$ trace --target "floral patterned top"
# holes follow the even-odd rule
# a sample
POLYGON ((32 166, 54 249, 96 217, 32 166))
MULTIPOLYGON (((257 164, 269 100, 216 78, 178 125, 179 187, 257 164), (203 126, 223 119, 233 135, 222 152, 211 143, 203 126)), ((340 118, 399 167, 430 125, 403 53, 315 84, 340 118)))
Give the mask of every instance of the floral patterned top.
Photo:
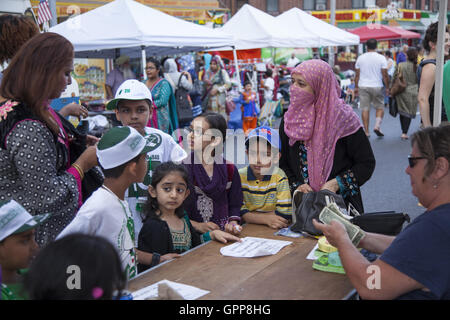
POLYGON ((44 245, 53 240, 73 219, 78 209, 79 192, 77 179, 67 171, 68 152, 65 146, 61 144, 55 136, 44 123, 33 116, 25 105, 19 102, 8 101, 0 105, 0 202, 12 199, 18 202, 32 215, 47 213, 52 213, 51 217, 36 229, 36 240, 40 246, 44 245))
MULTIPOLYGON (((359 194, 360 190, 355 176, 353 172, 350 169, 336 176, 337 181, 339 186, 339 193, 345 198, 359 194)), ((307 151, 305 146, 301 141, 299 145, 300 166, 304 184, 309 184, 308 172, 307 151)), ((298 182, 291 185, 291 191, 294 191, 302 183, 298 182)))

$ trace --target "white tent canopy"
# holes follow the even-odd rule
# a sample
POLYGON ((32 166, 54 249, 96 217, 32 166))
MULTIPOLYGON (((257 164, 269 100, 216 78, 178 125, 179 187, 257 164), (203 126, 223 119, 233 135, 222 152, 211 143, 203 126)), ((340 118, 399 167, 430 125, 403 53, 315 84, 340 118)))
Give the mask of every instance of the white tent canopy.
POLYGON ((293 8, 276 17, 276 19, 285 27, 289 27, 292 33, 300 35, 305 34, 314 36, 315 42, 312 46, 308 45, 302 45, 302 47, 340 46, 355 45, 359 44, 360 42, 359 36, 338 28, 315 17, 297 8, 293 8))
POLYGON ((145 46, 147 55, 156 55, 171 54, 227 45, 234 45, 232 36, 221 31, 212 29, 176 18, 137 2, 130 0, 117 0, 70 19, 53 27, 48 31, 60 34, 73 43, 77 57, 114 57, 118 55, 117 48, 121 48, 120 54, 127 54, 131 56, 141 56, 141 47, 145 46))
POLYGON ((245 4, 220 30, 233 35, 235 40, 235 48, 239 50, 246 49, 273 47, 307 47, 315 40, 313 35, 303 34, 299 35, 292 32, 292 27, 283 26, 276 18, 266 13, 247 4, 245 4))

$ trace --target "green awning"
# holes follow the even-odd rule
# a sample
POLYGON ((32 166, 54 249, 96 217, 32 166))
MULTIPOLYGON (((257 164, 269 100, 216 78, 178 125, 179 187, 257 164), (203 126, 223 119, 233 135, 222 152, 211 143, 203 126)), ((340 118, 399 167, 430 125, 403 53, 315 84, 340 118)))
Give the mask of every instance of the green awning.
POLYGON ((413 31, 425 31, 426 29, 426 27, 422 22, 418 21, 397 21, 399 24, 399 26, 405 29, 413 31))
POLYGON ((342 29, 352 29, 360 27, 365 25, 367 23, 365 22, 338 22, 337 26, 342 29))

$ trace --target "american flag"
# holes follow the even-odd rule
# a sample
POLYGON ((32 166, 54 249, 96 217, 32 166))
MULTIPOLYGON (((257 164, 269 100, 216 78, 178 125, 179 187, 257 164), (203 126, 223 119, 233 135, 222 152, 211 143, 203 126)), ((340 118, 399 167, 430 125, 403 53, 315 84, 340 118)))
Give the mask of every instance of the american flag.
POLYGON ((38 24, 41 24, 47 21, 51 20, 52 16, 50 10, 49 5, 47 0, 40 0, 38 7, 38 24))

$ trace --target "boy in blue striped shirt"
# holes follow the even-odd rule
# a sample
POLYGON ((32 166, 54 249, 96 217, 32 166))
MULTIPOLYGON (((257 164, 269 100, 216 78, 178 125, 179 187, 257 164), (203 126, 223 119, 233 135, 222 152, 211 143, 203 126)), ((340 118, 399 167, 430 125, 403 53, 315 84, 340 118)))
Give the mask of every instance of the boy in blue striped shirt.
POLYGON ((262 126, 255 129, 250 132, 246 140, 246 151, 249 161, 249 166, 239 170, 241 180, 244 199, 244 203, 241 209, 241 216, 246 223, 264 224, 272 228, 277 229, 288 227, 289 222, 292 216, 291 197, 288 180, 283 170, 278 167, 278 162, 281 155, 280 150, 280 140, 277 130, 271 128, 266 126, 262 126))

